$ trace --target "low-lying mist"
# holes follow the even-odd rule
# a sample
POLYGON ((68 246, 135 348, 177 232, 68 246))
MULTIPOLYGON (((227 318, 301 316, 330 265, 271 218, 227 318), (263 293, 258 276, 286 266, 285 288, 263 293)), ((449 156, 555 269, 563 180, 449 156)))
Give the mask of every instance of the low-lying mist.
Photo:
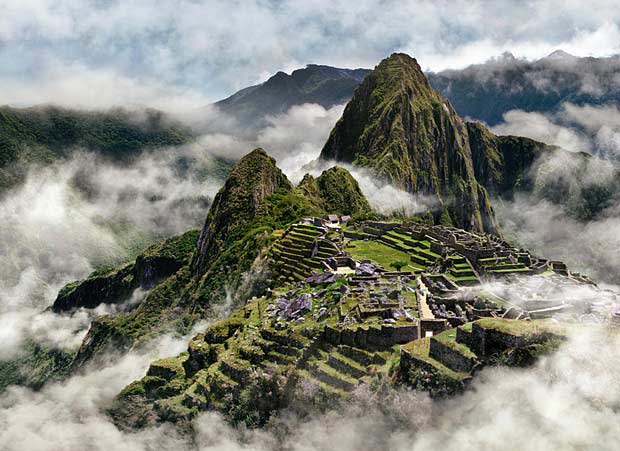
POLYGON ((449 399, 431 401, 425 394, 399 389, 384 389, 378 392, 367 389, 358 390, 354 401, 342 409, 298 415, 295 409, 279 412, 264 430, 232 429, 218 413, 203 413, 193 421, 195 432, 191 438, 180 434, 169 424, 133 432, 123 432, 112 424, 104 411, 121 388, 132 380, 142 376, 153 357, 176 353, 185 346, 182 340, 163 339, 148 352, 134 352, 74 376, 65 382, 51 384, 38 392, 23 388, 12 388, 0 397, 0 442, 6 451, 43 450, 80 450, 86 448, 97 450, 292 450, 307 451, 333 449, 346 450, 436 450, 591 449, 615 450, 620 439, 619 419, 620 388, 616 382, 616 370, 620 362, 620 334, 594 329, 585 329, 573 334, 555 354, 542 358, 535 367, 524 369, 487 368, 477 375, 470 388, 464 394, 449 399))
POLYGON ((67 282, 82 278, 95 269, 115 264, 132 257, 154 240, 181 233, 189 229, 201 227, 211 199, 222 182, 217 177, 210 175, 211 157, 195 145, 161 151, 157 153, 147 153, 130 164, 123 165, 107 162, 86 151, 75 153, 72 157, 49 166, 32 168, 23 184, 5 193, 0 201, 0 215, 3 219, 0 237, 0 334, 5 340, 0 356, 10 356, 25 338, 50 341, 62 347, 75 348, 93 316, 104 312, 79 312, 71 317, 61 316, 48 312, 42 313, 53 301, 59 289, 67 282), (191 170, 183 169, 178 163, 180 157, 189 160, 196 166, 191 170))
POLYGON ((620 260, 618 256, 620 249, 620 197, 617 160, 620 153, 620 112, 616 105, 576 105, 566 102, 556 113, 527 112, 519 110, 508 111, 504 116, 504 122, 492 128, 495 133, 525 136, 561 147, 572 152, 585 152, 602 158, 580 158, 570 154, 541 159, 534 166, 529 176, 536 180, 534 193, 520 193, 511 201, 494 198, 493 203, 497 217, 507 237, 527 248, 547 258, 563 260, 571 269, 584 272, 596 279, 612 283, 620 283, 620 260), (590 216, 588 208, 601 199, 605 200, 597 208, 596 214, 590 216), (561 187, 554 199, 546 195, 553 186, 561 187))

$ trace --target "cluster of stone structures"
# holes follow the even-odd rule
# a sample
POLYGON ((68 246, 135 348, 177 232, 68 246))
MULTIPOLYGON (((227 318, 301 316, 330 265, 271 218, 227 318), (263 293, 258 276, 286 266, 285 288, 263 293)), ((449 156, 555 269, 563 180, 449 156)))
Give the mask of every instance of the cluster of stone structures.
MULTIPOLYGON (((332 215, 326 218, 306 218, 299 224, 291 226, 274 249, 272 262, 279 279, 302 282, 317 271, 347 275, 352 290, 343 297, 343 306, 353 305, 349 310, 343 307, 342 325, 368 323, 379 318, 384 326, 394 323, 410 331, 413 322, 418 326, 417 338, 485 317, 498 317, 512 319, 532 319, 547 318, 569 310, 575 311, 575 303, 569 303, 557 294, 567 287, 594 285, 587 277, 569 271, 563 263, 536 257, 525 250, 516 248, 497 236, 466 231, 446 226, 432 226, 414 223, 367 221, 351 226, 350 218, 332 215), (360 241, 374 241, 406 254, 410 261, 407 271, 391 271, 371 261, 353 259, 347 249, 360 241), (520 287, 519 294, 506 297, 492 291, 484 290, 484 284, 496 280, 520 287), (543 281, 532 288, 531 280, 543 281), (407 296, 414 300, 405 302, 407 296)), ((581 299, 579 314, 586 315, 597 307, 595 300, 581 299)), ((612 305, 603 309, 608 315, 612 305)), ((414 336, 398 333, 394 336, 414 336)))
POLYGON ((283 367, 303 386, 312 386, 337 397, 347 397, 359 384, 370 381, 375 374, 387 374, 391 363, 400 358, 400 372, 416 376, 415 386, 420 383, 449 390, 462 388, 477 369, 504 351, 563 337, 551 329, 539 334, 540 318, 559 317, 585 322, 620 324, 620 305, 613 294, 599 289, 583 276, 572 273, 563 264, 538 258, 495 237, 447 227, 372 221, 354 224, 347 218, 334 216, 326 218, 309 218, 288 228, 272 248, 270 264, 274 279, 273 287, 262 297, 253 299, 228 319, 215 325, 191 341, 187 354, 175 360, 164 360, 152 364, 145 382, 170 393, 170 397, 156 402, 156 409, 163 417, 171 410, 217 407, 226 396, 237 396, 251 377, 262 371, 274 374, 283 367), (578 293, 579 302, 570 302, 565 293, 578 293))

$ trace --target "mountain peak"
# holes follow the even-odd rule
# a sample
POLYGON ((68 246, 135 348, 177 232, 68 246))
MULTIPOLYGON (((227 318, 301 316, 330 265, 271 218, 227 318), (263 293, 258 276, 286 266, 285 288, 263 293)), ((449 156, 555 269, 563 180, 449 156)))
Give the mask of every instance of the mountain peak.
POLYGON ((495 231, 493 216, 487 192, 476 182, 466 126, 451 105, 432 88, 415 59, 403 53, 395 53, 379 63, 374 70, 355 91, 341 118, 332 131, 321 153, 321 159, 342 161, 369 168, 377 176, 406 191, 436 196, 443 207, 437 218, 462 227, 477 230, 495 231))
POLYGON ((560 49, 557 49, 545 57, 545 59, 556 59, 576 58, 575 56, 564 51, 560 49))
POLYGON ((371 208, 356 179, 344 168, 338 166, 334 166, 322 172, 320 176, 315 178, 308 173, 304 176, 298 187, 305 196, 316 205, 323 209, 327 212, 345 215, 352 215, 370 212, 371 208))
POLYGON ((237 239, 236 233, 257 218, 266 213, 265 199, 279 189, 289 191, 293 189, 292 185, 284 174, 276 165, 275 159, 271 157, 261 148, 257 148, 240 159, 232 170, 224 185, 216 195, 208 214, 198 242, 198 251, 194 264, 194 273, 199 276, 205 273, 213 259, 224 248, 225 244, 237 239))

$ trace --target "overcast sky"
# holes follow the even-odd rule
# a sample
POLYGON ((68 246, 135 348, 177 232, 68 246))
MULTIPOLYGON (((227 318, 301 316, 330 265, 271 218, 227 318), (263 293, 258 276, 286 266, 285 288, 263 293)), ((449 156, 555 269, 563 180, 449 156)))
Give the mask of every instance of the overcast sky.
POLYGON ((0 104, 28 105, 46 102, 96 107, 123 104, 147 105, 168 109, 191 108, 220 99, 243 87, 262 81, 278 70, 289 71, 312 62, 347 67, 371 67, 393 51, 404 51, 417 58, 423 68, 434 70, 463 67, 509 51, 518 57, 537 58, 559 48, 577 55, 606 56, 620 52, 620 9, 614 0, 485 1, 477 0, 433 1, 377 0, 165 0, 1 0, 0 10, 0 104))

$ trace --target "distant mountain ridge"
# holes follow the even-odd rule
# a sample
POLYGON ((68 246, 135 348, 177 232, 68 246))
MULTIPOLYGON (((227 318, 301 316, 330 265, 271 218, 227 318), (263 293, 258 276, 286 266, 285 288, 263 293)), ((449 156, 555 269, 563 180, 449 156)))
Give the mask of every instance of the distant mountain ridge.
POLYGON ((460 115, 483 121, 490 125, 501 123, 505 112, 516 109, 527 111, 552 112, 558 111, 563 103, 568 102, 579 105, 590 104, 598 105, 610 103, 617 104, 620 100, 620 56, 598 58, 594 57, 576 57, 558 49, 545 57, 535 61, 519 59, 508 53, 481 64, 472 65, 460 70, 447 70, 440 72, 427 74, 430 82, 442 95, 449 99, 460 115))
POLYGON ((59 159, 69 157, 76 148, 88 149, 113 161, 127 161, 145 150, 185 144, 193 138, 193 132, 181 123, 173 120, 165 113, 155 110, 134 111, 118 108, 101 111, 85 111, 47 105, 27 108, 0 107, 0 192, 19 183, 25 176, 31 163, 44 165, 59 159))
MULTIPOLYGON (((594 57, 576 57, 558 49, 545 57, 534 61, 519 59, 508 53, 481 64, 471 65, 463 69, 425 72, 430 84, 449 100, 461 116, 482 121, 492 126, 502 121, 505 112, 515 109, 527 111, 552 112, 558 110, 565 101, 579 105, 617 103, 620 99, 620 56, 598 58, 594 57)), ((372 70, 368 69, 346 69, 311 64, 288 75, 280 71, 261 84, 245 88, 227 98, 215 103, 218 108, 244 123, 259 124, 263 116, 284 113, 292 106, 307 103, 317 103, 327 108, 334 105, 345 103, 350 99, 354 90, 372 70)))
POLYGON ((315 103, 327 108, 347 102, 353 91, 371 71, 367 69, 344 69, 321 65, 309 64, 305 68, 295 70, 289 75, 283 72, 278 72, 263 83, 245 88, 227 98, 215 103, 219 110, 234 117, 243 124, 260 126, 265 115, 274 115, 284 113, 293 106, 308 103, 315 103))

